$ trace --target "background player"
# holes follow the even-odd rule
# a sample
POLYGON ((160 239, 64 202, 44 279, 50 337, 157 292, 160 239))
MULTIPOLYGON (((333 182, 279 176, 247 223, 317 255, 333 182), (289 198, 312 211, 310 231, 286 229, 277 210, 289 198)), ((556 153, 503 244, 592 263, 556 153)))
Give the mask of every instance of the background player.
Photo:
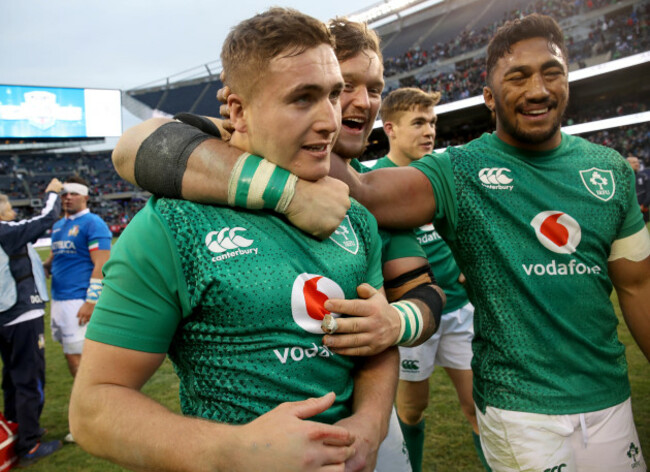
MULTIPOLYGON (((463 413, 472 427, 474 442, 481 461, 485 460, 481 449, 474 403, 472 398, 471 343, 474 334, 473 323, 474 309, 461 282, 464 278, 449 249, 431 223, 415 229, 417 238, 426 252, 431 268, 447 298, 439 329, 429 340, 416 347, 400 347, 400 377, 397 396, 398 414, 414 471, 421 471, 425 424, 424 413, 429 403, 429 379, 436 365, 442 366, 452 381, 457 393, 463 413)), ((436 115, 433 107, 440 101, 440 93, 428 93, 416 88, 400 88, 389 93, 382 103, 380 115, 390 146, 388 154, 376 162, 374 169, 406 166, 433 152, 436 133, 436 115)))
MULTIPOLYGON (((322 334, 317 318, 325 313, 323 298, 338 292, 352 297, 361 281, 381 288, 379 241, 371 216, 358 204, 353 205, 338 234, 323 242, 310 238, 271 214, 243 212, 180 201, 153 198, 123 233, 106 270, 106 288, 90 324, 84 357, 73 391, 70 420, 80 443, 91 451, 130 467, 172 471, 188 465, 193 470, 216 467, 231 470, 344 470, 344 461, 351 470, 372 470, 377 447, 386 430, 397 376, 397 352, 391 349, 362 361, 336 355, 320 344, 322 334), (170 413, 138 391, 169 351, 181 379, 181 402, 186 418, 170 413), (322 395, 333 389, 337 394, 290 404, 278 404, 322 395), (319 413, 319 419, 336 427, 303 420, 319 413)), ((236 194, 245 199, 265 187, 280 200, 284 184, 275 179, 275 161, 312 180, 328 173, 329 152, 340 125, 339 95, 343 84, 326 25, 295 11, 273 9, 240 24, 227 37, 221 57, 233 93, 228 98, 235 130, 231 144, 268 156, 268 162, 245 153, 239 161, 239 170, 252 177, 250 188, 239 188, 236 194), (254 74, 262 71, 263 82, 254 74)), ((380 293, 366 286, 374 295, 362 302, 393 311, 380 293)))
MULTIPOLYGON (((83 347, 86 327, 102 289, 102 269, 110 254, 112 234, 105 222, 88 208, 89 192, 88 182, 77 176, 70 176, 64 183, 62 193, 62 204, 65 217, 55 223, 52 232, 52 252, 47 261, 43 264, 47 273, 52 275, 51 293, 52 291, 51 320, 52 337, 62 345, 70 373, 74 377, 78 369, 83 347)), ((64 440, 74 442, 73 436, 69 433, 64 440)))

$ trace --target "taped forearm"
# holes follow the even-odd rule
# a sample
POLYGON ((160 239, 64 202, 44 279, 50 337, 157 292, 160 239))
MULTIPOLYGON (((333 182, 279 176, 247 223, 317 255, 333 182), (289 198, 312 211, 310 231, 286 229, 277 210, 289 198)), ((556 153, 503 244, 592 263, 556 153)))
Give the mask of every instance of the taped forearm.
POLYGON ((438 329, 445 301, 437 289, 435 278, 428 265, 404 274, 386 283, 385 286, 388 299, 393 307, 397 309, 400 316, 400 331, 395 344, 402 346, 413 346, 421 343, 428 338, 438 329))
POLYGON ((149 136, 144 140, 138 149, 135 160, 134 175, 137 185, 156 195, 172 198, 182 198, 182 183, 188 160, 191 154, 199 144, 211 137, 195 127, 184 123, 176 122, 170 122, 159 127, 149 136))

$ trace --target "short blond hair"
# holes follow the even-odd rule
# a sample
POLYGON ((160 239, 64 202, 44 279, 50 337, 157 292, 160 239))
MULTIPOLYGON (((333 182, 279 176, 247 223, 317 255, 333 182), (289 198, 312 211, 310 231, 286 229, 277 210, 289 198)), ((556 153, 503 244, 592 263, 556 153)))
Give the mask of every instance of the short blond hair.
POLYGON ((0 217, 5 214, 5 213, 10 205, 10 202, 9 197, 5 194, 0 193, 0 217))
POLYGON ((329 30, 323 22, 293 9, 273 7, 265 12, 243 21, 231 30, 222 47, 221 58, 223 69, 224 84, 229 86, 232 91, 249 99, 253 96, 257 84, 264 79, 264 73, 272 59, 282 54, 288 57, 299 55, 309 49, 325 44, 334 48, 334 42, 329 30))
POLYGON ((438 104, 441 98, 441 92, 426 92, 418 88, 410 87, 403 87, 395 90, 389 93, 383 101, 380 110, 380 116, 383 121, 395 121, 401 113, 414 110, 431 108, 438 104))

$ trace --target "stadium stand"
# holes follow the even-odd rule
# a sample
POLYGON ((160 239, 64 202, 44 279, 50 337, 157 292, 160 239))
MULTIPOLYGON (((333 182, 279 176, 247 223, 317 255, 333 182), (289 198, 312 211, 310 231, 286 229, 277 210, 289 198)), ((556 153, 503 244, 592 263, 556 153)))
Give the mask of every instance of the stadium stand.
MULTIPOLYGON (((438 107, 437 146, 444 147, 462 144, 493 129, 490 113, 478 98, 485 82, 485 48, 495 29, 506 20, 533 12, 550 14, 559 20, 567 36, 570 51, 572 72, 612 64, 618 59, 633 56, 637 61, 609 72, 571 81, 571 99, 563 124, 569 127, 608 119, 645 116, 626 126, 604 126, 590 132, 580 131, 589 140, 615 148, 624 155, 637 154, 650 169, 650 129, 647 106, 650 101, 650 86, 646 79, 650 74, 650 0, 513 0, 506 2, 495 0, 445 0, 437 4, 408 14, 399 15, 380 25, 370 24, 381 36, 385 65, 386 93, 399 86, 414 86, 442 92, 442 101, 438 107)), ((0 192, 7 193, 24 218, 39 208, 41 197, 38 192, 51 177, 63 178, 77 173, 92 183, 91 207, 118 233, 146 201, 149 195, 122 180, 113 170, 109 151, 68 153, 33 149, 29 152, 0 152, 0 192)), ((123 104, 142 119, 159 114, 165 116, 185 111, 218 117, 217 90, 222 86, 215 61, 175 75, 186 75, 190 78, 165 79, 161 85, 142 87, 123 93, 123 104)), ((378 127, 371 136, 367 151, 362 160, 370 160, 383 156, 388 148, 382 128, 378 127)))

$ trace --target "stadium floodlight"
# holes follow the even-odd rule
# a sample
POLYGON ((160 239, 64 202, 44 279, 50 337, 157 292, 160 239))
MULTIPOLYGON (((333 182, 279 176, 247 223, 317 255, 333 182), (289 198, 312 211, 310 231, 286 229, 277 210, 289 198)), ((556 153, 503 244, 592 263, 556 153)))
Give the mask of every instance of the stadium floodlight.
POLYGON ((581 134, 608 129, 638 124, 650 121, 650 112, 642 112, 633 114, 611 118, 601 120, 562 127, 562 131, 568 134, 581 134))
MULTIPOLYGON (((353 21, 372 23, 409 8, 426 2, 428 0, 386 0, 349 15, 348 18, 353 21)), ((441 3, 445 0, 435 0, 427 2, 427 7, 439 3, 441 3)))
POLYGON ((650 62, 650 51, 646 51, 644 52, 627 57, 606 62, 593 66, 573 71, 569 73, 569 83, 574 82, 588 78, 635 66, 645 63, 650 62))

